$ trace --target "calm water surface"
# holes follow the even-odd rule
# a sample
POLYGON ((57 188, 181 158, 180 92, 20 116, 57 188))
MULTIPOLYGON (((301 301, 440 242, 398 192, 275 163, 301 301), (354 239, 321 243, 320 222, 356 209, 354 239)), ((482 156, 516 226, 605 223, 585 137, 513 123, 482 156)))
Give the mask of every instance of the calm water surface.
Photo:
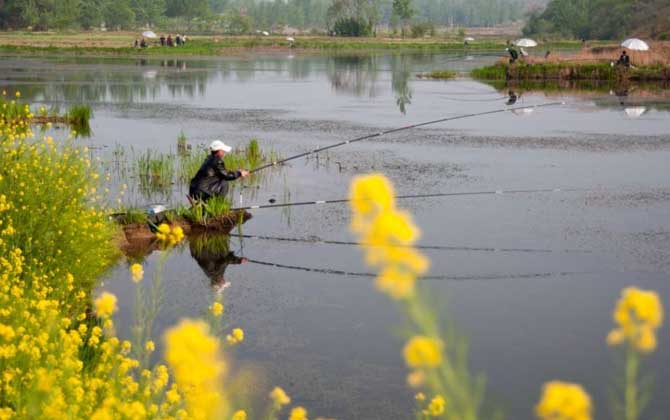
MULTIPOLYGON (((518 106, 564 100, 565 105, 526 112, 506 113, 446 123, 340 148, 312 159, 295 161, 279 172, 268 172, 262 187, 243 189, 235 204, 327 199, 346 196, 349 181, 355 174, 382 171, 393 180, 399 194, 509 189, 575 187, 585 191, 518 195, 498 195, 403 201, 423 231, 422 244, 450 246, 454 249, 426 251, 432 262, 430 275, 443 278, 424 282, 444 316, 456 321, 470 339, 472 370, 487 373, 489 397, 513 419, 530 418, 542 383, 550 378, 581 382, 595 398, 598 418, 610 418, 607 396, 617 359, 603 341, 611 326, 610 313, 621 288, 632 284, 659 291, 665 302, 670 294, 670 175, 670 100, 664 87, 630 88, 627 93, 605 87, 598 92, 522 92, 518 106)), ((166 152, 176 149, 176 136, 183 131, 195 148, 216 138, 235 144, 254 138, 285 156, 367 133, 438 118, 505 108, 505 91, 465 78, 445 82, 416 79, 417 72, 441 69, 465 70, 494 61, 496 55, 248 55, 212 59, 162 60, 6 58, 0 59, 0 87, 21 90, 28 100, 64 109, 72 103, 90 103, 94 109, 93 136, 83 141, 112 173, 112 204, 121 183, 130 183, 130 193, 123 197, 126 205, 184 202, 185 187, 178 185, 159 194, 142 194, 132 173, 132 155, 150 149, 166 152)), ((373 289, 370 279, 271 266, 265 263, 311 268, 367 272, 357 248, 322 244, 317 239, 349 240, 347 207, 341 205, 258 210, 242 230, 247 234, 307 238, 314 242, 284 242, 255 239, 230 239, 230 250, 255 262, 226 267, 226 322, 244 328, 248 339, 235 351, 236 365, 253 364, 263 372, 252 391, 264 395, 273 384, 284 386, 295 401, 317 413, 342 419, 411 418, 412 393, 404 384, 405 371, 400 354, 403 340, 396 334, 403 319, 392 303, 373 289)), ((186 244, 168 257, 163 278, 163 301, 153 333, 154 338, 180 319, 203 315, 217 293, 208 274, 225 264, 215 253, 202 256, 186 244)), ((662 396, 670 384, 670 340, 665 326, 659 335, 660 350, 647 360, 646 368, 655 375, 657 395, 648 412, 660 418, 670 410, 670 402, 662 396)), ((128 278, 126 261, 121 261, 100 286, 120 296, 119 334, 128 337, 136 287, 128 278)), ((145 271, 150 278, 160 256, 156 252, 146 258, 145 271)))

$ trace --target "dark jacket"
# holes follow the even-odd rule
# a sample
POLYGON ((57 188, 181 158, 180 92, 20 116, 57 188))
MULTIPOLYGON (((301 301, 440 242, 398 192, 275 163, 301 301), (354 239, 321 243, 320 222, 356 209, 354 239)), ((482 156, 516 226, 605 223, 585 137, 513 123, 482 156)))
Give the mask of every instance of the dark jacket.
POLYGON ((190 183, 189 193, 192 197, 197 198, 207 199, 215 195, 226 195, 228 191, 228 182, 239 178, 241 175, 240 171, 228 171, 225 167, 224 160, 215 155, 210 155, 204 162, 190 183))

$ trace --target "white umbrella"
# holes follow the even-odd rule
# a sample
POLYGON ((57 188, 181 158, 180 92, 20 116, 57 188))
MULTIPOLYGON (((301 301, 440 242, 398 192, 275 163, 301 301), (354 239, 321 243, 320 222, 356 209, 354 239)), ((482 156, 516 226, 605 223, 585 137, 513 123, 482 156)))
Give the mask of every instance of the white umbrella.
POLYGON ((465 36, 464 41, 466 41, 470 42, 475 41, 475 38, 469 36, 467 37, 466 38, 465 36))
POLYGON ((269 32, 265 31, 262 31, 262 34, 265 36, 269 36, 269 32))
POLYGON ((647 110, 647 108, 643 106, 638 106, 636 107, 627 107, 623 110, 629 118, 636 119, 642 116, 647 110))
POLYGON ((514 42, 515 45, 521 47, 534 47, 538 45, 537 42, 531 39, 527 38, 523 38, 514 42))
POLYGON ((157 38, 157 35, 152 31, 146 31, 142 33, 142 36, 146 38, 157 38))
POLYGON ((295 39, 292 37, 287 37, 286 39, 287 41, 293 43, 291 42, 295 42, 295 39))
POLYGON ((631 38, 626 40, 620 45, 623 47, 631 50, 638 51, 648 51, 649 47, 647 43, 639 39, 635 38, 631 38))

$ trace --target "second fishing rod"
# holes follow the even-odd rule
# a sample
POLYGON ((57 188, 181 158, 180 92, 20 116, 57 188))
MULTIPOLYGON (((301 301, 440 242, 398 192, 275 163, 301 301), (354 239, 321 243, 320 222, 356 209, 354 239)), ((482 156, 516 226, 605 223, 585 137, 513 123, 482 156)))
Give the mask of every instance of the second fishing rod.
POLYGON ((551 102, 540 104, 514 107, 510 107, 476 113, 464 114, 450 117, 446 117, 382 131, 347 140, 298 154, 260 166, 249 171, 252 174, 268 168, 283 164, 290 161, 322 152, 328 150, 354 143, 379 137, 386 135, 444 122, 471 118, 488 115, 509 112, 517 110, 549 107, 554 106, 563 105, 565 102, 551 102))

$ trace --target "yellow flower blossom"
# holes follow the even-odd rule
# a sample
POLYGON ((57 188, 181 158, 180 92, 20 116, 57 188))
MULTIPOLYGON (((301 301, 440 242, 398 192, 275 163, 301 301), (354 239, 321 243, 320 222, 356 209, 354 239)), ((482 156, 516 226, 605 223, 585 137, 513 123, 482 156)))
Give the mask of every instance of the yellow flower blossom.
POLYGON ((143 267, 140 263, 135 263, 130 266, 131 277, 134 282, 139 282, 143 279, 144 273, 143 267))
POLYGON ((580 385, 576 384, 558 381, 552 381, 544 384, 541 399, 535 408, 535 412, 538 418, 545 420, 592 420, 592 409, 591 398, 580 385))
POLYGON ((308 420, 307 413, 306 409, 300 406, 296 407, 294 407, 291 411, 289 416, 289 420, 308 420))
POLYGON ((185 395, 188 411, 197 418, 208 419, 220 418, 219 414, 224 410, 225 403, 222 392, 221 383, 225 370, 225 365, 220 356, 220 350, 218 340, 209 334, 209 329, 206 323, 187 319, 182 321, 165 334, 166 349, 165 356, 174 373, 176 382, 180 388, 185 390, 185 395))
POLYGON ((245 420, 247 419, 247 415, 245 411, 243 410, 239 410, 235 412, 232 417, 232 420, 245 420))
POLYGON ((648 353, 654 351, 656 347, 656 330, 662 325, 663 312, 662 305, 657 293, 653 291, 645 291, 634 287, 630 287, 623 290, 613 312, 613 319, 616 326, 608 335, 606 340, 608 345, 615 346, 626 342, 642 353, 648 353))
POLYGON ((223 314, 224 308, 222 304, 218 302, 214 302, 210 307, 210 309, 211 313, 215 316, 220 316, 223 314))
POLYGON ((430 416, 437 417, 441 415, 445 412, 446 400, 441 396, 437 394, 430 402, 427 408, 427 411, 430 416))
POLYGON ((155 343, 152 341, 150 340, 145 343, 145 350, 149 352, 153 352, 155 349, 155 343))
POLYGON ((240 328, 234 328, 231 333, 226 336, 226 340, 231 344, 237 344, 243 341, 244 339, 244 331, 240 328))
POLYGON ((443 345, 441 340, 423 336, 415 336, 407 342, 403 350, 404 359, 408 367, 413 368, 427 367, 429 368, 439 366, 442 361, 442 349, 443 345))
POLYGON ((270 397, 273 403, 277 407, 279 407, 290 404, 291 400, 289 396, 285 392, 281 387, 275 387, 270 393, 270 397))
POLYGON ((109 317, 116 311, 117 307, 116 303, 117 301, 116 296, 108 292, 103 292, 95 301, 95 309, 98 316, 105 318, 109 317))

